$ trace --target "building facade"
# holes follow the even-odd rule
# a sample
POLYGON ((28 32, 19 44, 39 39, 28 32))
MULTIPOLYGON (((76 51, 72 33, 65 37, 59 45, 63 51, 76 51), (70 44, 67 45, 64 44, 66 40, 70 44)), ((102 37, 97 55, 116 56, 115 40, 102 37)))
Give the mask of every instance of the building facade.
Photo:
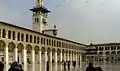
MULTIPOLYGON (((120 43, 103 43, 103 44, 92 44, 92 47, 94 47, 94 49, 91 49, 94 50, 95 53, 93 53, 93 51, 91 51, 93 54, 88 54, 86 56, 89 61, 91 57, 93 61, 95 61, 95 62, 99 62, 99 63, 119 63, 120 62, 120 43), (90 57, 90 56, 92 56, 90 57), (89 56, 90 55, 90 56, 89 56)), ((91 45, 88 46, 89 47, 87 52, 90 50, 91 45)))
MULTIPOLYGON (((70 69, 73 65, 73 62, 76 62, 75 70, 77 71, 80 63, 80 68, 82 65, 82 59, 83 55, 85 52, 86 45, 76 42, 66 39, 55 36, 54 35, 56 35, 56 30, 52 30, 54 34, 52 35, 50 32, 52 31, 46 28, 47 26, 47 16, 50 11, 47 10, 44 6, 44 0, 38 0, 36 1, 36 5, 33 9, 29 9, 33 12, 33 28, 32 30, 14 25, 4 22, 0 21, 0 61, 1 61, 5 64, 4 71, 8 71, 9 68, 12 62, 16 61, 21 64, 23 65, 23 67, 24 71, 62 71, 63 69, 63 65, 64 63, 68 64, 69 61, 70 63, 70 69), (50 34, 44 34, 46 31, 50 34), (44 30, 44 33, 43 32, 44 30)), ((67 64, 65 68, 67 69, 67 64)))

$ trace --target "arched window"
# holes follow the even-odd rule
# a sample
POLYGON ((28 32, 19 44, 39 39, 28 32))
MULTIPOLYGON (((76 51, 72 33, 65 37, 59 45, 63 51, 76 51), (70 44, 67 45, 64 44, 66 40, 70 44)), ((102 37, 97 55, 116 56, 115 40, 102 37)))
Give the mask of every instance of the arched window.
POLYGON ((2 31, 2 37, 5 38, 6 36, 6 32, 4 28, 2 31))
POLYGON ((59 44, 57 40, 57 48, 59 44))
POLYGON ((56 41, 54 39, 54 46, 56 46, 56 41))
POLYGON ((28 34, 26 34, 26 42, 28 42, 28 34))
POLYGON ((22 32, 21 37, 21 41, 24 41, 24 34, 22 32))
POLYGON ((9 30, 8 33, 8 38, 11 39, 11 30, 9 30))
POLYGON ((47 38, 47 40, 47 46, 49 43, 47 38))
POLYGON ((0 30, 0 38, 1 36, 1 28, 0 30))
POLYGON ((15 31, 13 31, 13 40, 15 40, 15 31))
POLYGON ((32 43, 32 35, 30 35, 30 43, 32 43))
POLYGON ((63 41, 62 43, 62 48, 63 46, 63 41))
POLYGON ((39 44, 39 37, 37 37, 37 44, 39 44))
POLYGON ((54 46, 54 43, 52 39, 52 46, 54 46))
POLYGON ((36 36, 34 36, 34 43, 36 43, 36 36))
POLYGON ((44 46, 45 44, 45 37, 44 39, 44 46))
POLYGON ((18 41, 20 41, 20 33, 19 31, 17 37, 18 41))
POLYGON ((49 38, 49 44, 51 47, 51 40, 49 38))
MULTIPOLYGON (((59 42, 59 47, 61 47, 61 42, 59 42)), ((69 46, 70 48, 70 45, 69 46)))
POLYGON ((120 46, 117 46, 117 49, 120 49, 120 46))
POLYGON ((43 44, 43 38, 41 36, 41 44, 43 44))

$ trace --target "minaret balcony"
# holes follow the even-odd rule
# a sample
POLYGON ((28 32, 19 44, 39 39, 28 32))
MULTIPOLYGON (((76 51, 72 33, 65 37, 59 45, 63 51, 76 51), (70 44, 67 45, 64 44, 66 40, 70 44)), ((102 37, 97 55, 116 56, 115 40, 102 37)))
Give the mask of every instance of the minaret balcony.
POLYGON ((49 13, 50 11, 46 8, 42 6, 36 6, 31 9, 30 10, 34 12, 40 12, 45 13, 49 13))

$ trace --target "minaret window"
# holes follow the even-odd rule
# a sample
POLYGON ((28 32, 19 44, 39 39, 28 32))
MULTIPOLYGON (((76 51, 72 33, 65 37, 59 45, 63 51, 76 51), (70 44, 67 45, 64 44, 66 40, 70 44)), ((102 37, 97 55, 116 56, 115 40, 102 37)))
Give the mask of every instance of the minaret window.
POLYGON ((37 18, 37 22, 39 22, 39 18, 37 18))
POLYGON ((43 23, 46 24, 46 22, 47 24, 46 19, 42 18, 43 23))
POLYGON ((39 22, 39 18, 35 18, 35 22, 39 22))

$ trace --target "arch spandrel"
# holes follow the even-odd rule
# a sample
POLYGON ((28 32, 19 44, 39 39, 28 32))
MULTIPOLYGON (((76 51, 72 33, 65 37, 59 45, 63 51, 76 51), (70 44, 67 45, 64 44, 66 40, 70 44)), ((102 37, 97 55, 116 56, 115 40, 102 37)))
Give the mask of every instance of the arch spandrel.
POLYGON ((29 44, 27 44, 26 47, 27 53, 31 53, 32 49, 32 46, 29 44))
POLYGON ((44 53, 47 49, 44 47, 41 48, 41 53, 44 54, 44 53))
POLYGON ((6 45, 4 41, 2 40, 0 40, 0 51, 4 51, 4 49, 6 45))
POLYGON ((54 47, 52 50, 52 54, 54 54, 56 50, 54 47))
POLYGON ((58 47, 57 51, 58 55, 62 52, 61 51, 58 47))
POLYGON ((110 55, 110 52, 108 51, 104 53, 107 55, 110 55))
POLYGON ((47 50, 48 55, 49 53, 53 50, 48 47, 47 50))
POLYGON ((24 50, 24 45, 21 43, 20 42, 17 46, 18 50, 18 52, 22 52, 23 48, 24 50))
POLYGON ((11 42, 8 43, 9 52, 15 51, 14 50, 16 46, 15 43, 11 42))
POLYGON ((113 55, 117 53, 114 51, 111 52, 112 56, 113 55))
POLYGON ((34 49, 36 54, 38 54, 40 50, 39 46, 35 46, 35 48, 34 49))

